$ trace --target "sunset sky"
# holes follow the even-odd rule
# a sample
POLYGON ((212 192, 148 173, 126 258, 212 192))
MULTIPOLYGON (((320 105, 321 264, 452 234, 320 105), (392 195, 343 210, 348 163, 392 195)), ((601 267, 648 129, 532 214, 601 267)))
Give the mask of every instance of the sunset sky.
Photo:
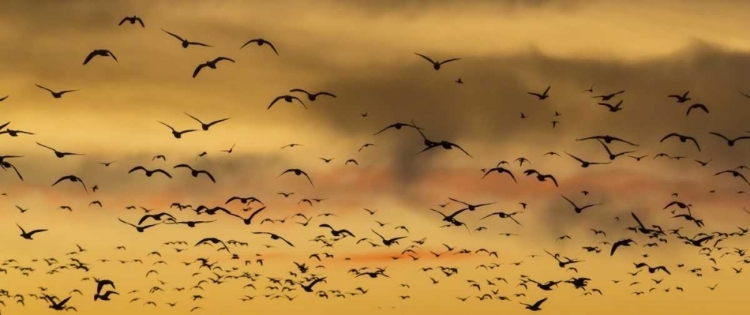
MULTIPOLYGON (((0 267, 0 287, 12 295, 0 298, 0 314, 46 314, 54 311, 27 294, 40 294, 40 286, 60 298, 79 288, 68 303, 82 314, 189 314, 229 314, 234 311, 322 314, 499 314, 526 314, 523 305, 547 297, 540 314, 718 314, 736 311, 748 279, 740 257, 721 253, 750 248, 746 237, 730 237, 714 249, 715 264, 671 234, 668 243, 645 249, 653 240, 625 229, 635 224, 629 213, 634 212, 648 225, 656 224, 691 237, 698 233, 737 232, 748 225, 748 183, 719 172, 750 164, 750 140, 739 141, 732 147, 709 131, 736 138, 750 131, 750 93, 749 1, 482 0, 154 1, 35 0, 0 2, 0 95, 1 123, 36 135, 0 136, 0 155, 23 155, 5 159, 19 169, 23 182, 10 170, 1 173, 0 260, 17 259, 0 267), (358 286, 370 291, 365 294, 325 300, 297 288, 291 292, 269 291, 267 277, 290 278, 296 262, 308 262, 310 272, 329 277, 314 290, 353 292, 358 286), (172 202, 221 207, 230 196, 257 196, 268 207, 248 226, 224 213, 210 216, 168 208, 172 202), (125 209, 130 205, 168 212, 181 220, 217 220, 194 228, 163 224, 139 233, 116 219, 136 223, 145 212, 125 209), (259 272, 255 290, 243 287, 249 278, 202 284, 205 291, 188 289, 213 273, 180 263, 206 257, 234 275, 259 272), (541 282, 587 276, 604 295, 587 296, 564 282, 552 291, 517 287, 521 273, 541 282), (627 156, 585 169, 564 152, 598 163, 610 161, 600 143, 575 139, 608 134, 640 145, 612 144, 613 152, 633 150, 632 156, 649 155, 638 162, 627 156), (456 142, 473 156, 438 147, 417 155, 424 147, 420 134, 409 128, 372 134, 393 123, 413 120, 430 140, 456 142), (449 213, 462 207, 454 202, 441 209, 450 197, 472 203, 496 203, 456 217, 470 228, 441 228, 441 217, 429 208, 449 213), (675 199, 691 205, 692 213, 707 225, 699 228, 661 208, 675 199), (248 247, 229 247, 240 259, 195 243, 206 236, 249 243, 248 247), (97 286, 83 277, 114 280, 120 295, 109 301, 92 301, 97 286), (71 256, 90 265, 91 272, 68 269, 52 276, 42 259, 52 257, 67 265, 71 256), (355 233, 328 249, 311 240, 321 234, 332 237, 322 222, 355 233), (601 254, 588 253, 581 248, 628 237, 638 242, 609 256, 610 245, 600 244, 601 254), (380 241, 371 228, 387 237, 408 236, 392 248, 355 244, 360 237, 380 241), (667 266, 673 275, 641 273, 631 277, 634 261, 667 266), (560 267, 543 250, 582 260, 577 273, 560 267), (612 114, 592 96, 622 91, 608 102, 623 100, 622 111, 612 114), (387 267, 387 278, 354 277, 347 269, 387 267), (213 173, 216 184, 172 166, 182 163, 213 173), (127 172, 136 165, 167 170, 174 178, 127 172), (555 175, 560 187, 522 174, 528 168, 555 175), (192 78, 194 67, 222 55, 237 62, 224 61, 192 78), (482 177, 480 170, 494 167, 503 160, 518 182, 503 173, 482 177), (313 102, 289 89, 332 92, 337 98, 321 96, 313 102), (162 29, 210 46, 184 48, 162 29), (108 49, 118 58, 97 57, 83 67, 83 60, 94 49, 108 49), (701 149, 677 139, 659 140, 673 132, 696 137, 701 149), (65 175, 76 175, 97 192, 85 192, 79 183, 53 182, 65 175), (296 94, 308 107, 282 101, 267 109, 274 97, 296 94), (497 290, 512 301, 479 301, 475 296, 497 290), (424 237, 417 262, 400 252, 424 237), (436 70, 415 52, 439 60, 462 58, 436 70), (460 273, 447 277, 438 270, 420 272, 420 267, 456 266, 460 273), (495 211, 514 212, 522 227, 505 218, 481 218, 495 211), (199 129, 176 140, 159 120, 179 129, 199 129), (253 231, 276 232, 296 245, 292 248, 253 231), (206 132, 184 112, 207 122, 229 117, 206 132), (60 158, 35 143, 85 155, 60 158), (481 248, 497 251, 499 258, 454 252, 481 248), (577 215, 560 194, 580 205, 602 203, 577 215), (30 240, 22 239, 17 224, 28 230, 49 229, 30 240), (242 44, 258 37, 274 43, 278 56, 268 47, 242 44), (333 212, 336 216, 316 217, 304 228, 294 213, 312 216, 333 212), (292 167, 307 171, 315 187, 303 177, 280 173, 292 167), (34 84, 56 90, 78 90, 57 99, 34 84), (680 105, 666 95, 689 92, 692 100, 680 105), (132 14, 142 18, 146 28, 119 21, 132 14), (324 251, 336 257, 318 262, 307 257, 324 251), (266 300, 263 294, 287 294, 295 299, 266 300), (550 85, 549 98, 542 101, 526 92, 541 93, 550 85), (710 113, 686 110, 694 103, 704 104, 710 113), (163 242, 185 240, 180 253, 163 242), (457 248, 436 258, 444 243, 457 248), (686 157, 680 160, 653 157, 659 153, 686 157), (35 268, 27 278, 15 266, 35 268), (288 220, 277 224, 259 223, 265 218, 288 220), (488 272, 477 265, 503 264, 488 272), (14 294, 24 294, 26 306, 17 303, 14 294), (311 206, 300 199, 326 199, 311 206), (519 166, 518 157, 526 157, 532 164, 519 166), (595 235, 590 229, 606 230, 607 236, 595 235), (479 282, 481 290, 470 287, 469 279, 479 282), (250 302, 239 301, 244 295, 257 296, 250 302), (702 278, 688 271, 701 267, 702 278), (72 256, 78 244, 87 250, 72 256), (155 285, 165 292, 147 293, 155 285), (280 149, 293 142, 303 146, 280 149), (295 192, 285 199, 278 192, 295 192), (118 261, 141 259, 143 264, 118 261), (160 274, 143 276, 153 268, 160 274), (404 224, 410 233, 394 228, 404 224), (544 156, 551 150, 562 156, 544 156), (151 159, 163 154, 167 161, 151 159)), ((244 218, 252 214, 241 203, 224 206, 244 218)))

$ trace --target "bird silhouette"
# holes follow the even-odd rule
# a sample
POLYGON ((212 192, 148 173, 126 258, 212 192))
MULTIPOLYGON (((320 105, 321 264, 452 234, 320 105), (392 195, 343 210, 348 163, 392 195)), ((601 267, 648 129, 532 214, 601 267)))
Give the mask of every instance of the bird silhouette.
POLYGON ((93 58, 98 56, 105 57, 110 57, 117 62, 118 61, 115 55, 110 51, 106 49, 96 49, 89 53, 83 62, 83 65, 87 65, 93 58))
POLYGON ((68 152, 64 152, 58 151, 55 149, 45 145, 38 142, 36 142, 36 144, 42 147, 52 150, 58 158, 62 158, 66 156, 73 155, 81 155, 83 154, 68 152))
POLYGON ((528 92, 529 96, 530 95, 536 96, 539 100, 544 100, 548 98, 549 96, 549 94, 548 93, 551 87, 552 86, 548 86, 544 91, 544 92, 540 94, 535 92, 528 92))
POLYGON ((310 182, 311 186, 314 186, 313 182, 309 176, 306 172, 300 169, 287 169, 278 176, 279 177, 280 177, 285 174, 290 173, 292 173, 297 176, 305 176, 308 180, 310 182))
POLYGON ((195 69, 192 75, 194 79, 200 72, 203 68, 207 67, 210 69, 217 69, 217 66, 218 62, 226 60, 231 62, 234 63, 236 62, 232 59, 227 57, 226 57, 221 56, 217 57, 212 60, 207 61, 204 63, 198 65, 195 69))
POLYGON ((460 60, 460 58, 453 58, 441 61, 435 61, 432 59, 424 55, 418 53, 414 53, 418 56, 426 60, 432 64, 435 71, 436 70, 440 70, 442 65, 451 62, 460 60))
POLYGON ((77 182, 80 183, 84 190, 88 193, 88 190, 83 180, 80 178, 74 175, 67 175, 60 178, 54 182, 51 186, 54 186, 63 181, 69 181, 75 183, 77 182))
POLYGON ((125 17, 119 22, 118 26, 121 26, 123 23, 128 22, 132 25, 134 25, 136 22, 140 24, 142 28, 146 28, 145 27, 143 20, 139 17, 134 15, 135 16, 125 17))
POLYGON ((209 172, 205 170, 197 170, 186 164, 179 164, 173 167, 173 168, 177 169, 178 168, 186 168, 190 170, 192 176, 197 178, 198 175, 203 174, 207 176, 212 182, 216 183, 216 181, 213 175, 209 172))
POLYGON ((336 95, 332 94, 333 93, 323 91, 314 93, 309 92, 303 89, 295 88, 296 89, 291 89, 290 92, 298 92, 306 94, 309 101, 316 101, 318 96, 328 96, 336 99, 336 95))
POLYGON ((256 38, 258 39, 253 39, 249 40, 243 44, 240 48, 241 49, 248 45, 249 44, 254 43, 258 46, 268 45, 274 52, 277 56, 279 55, 277 50, 274 45, 270 42, 266 40, 261 38, 256 38))
POLYGON ((16 225, 21 231, 21 237, 28 240, 33 240, 33 238, 34 234, 35 234, 48 231, 47 229, 37 229, 26 232, 20 225, 16 224, 16 225))
POLYGON ((59 99, 65 94, 78 91, 79 90, 70 90, 54 91, 50 89, 40 85, 36 84, 37 87, 45 90, 49 92, 53 97, 54 98, 59 99))
POLYGON ((699 144, 695 138, 675 133, 670 133, 662 138, 659 142, 663 142, 666 140, 674 137, 679 138, 680 142, 684 143, 688 141, 692 141, 695 145, 699 152, 701 149, 699 144))
POLYGON ((282 96, 278 96, 268 105, 267 109, 271 109, 271 108, 274 104, 280 100, 283 100, 288 103, 292 103, 295 100, 299 102, 305 109, 307 109, 306 105, 298 97, 290 95, 280 95, 282 96))
POLYGON ((198 131, 194 129, 190 129, 186 130, 178 131, 169 125, 163 122, 159 121, 158 122, 167 127, 171 130, 172 134, 175 139, 181 139, 183 134, 184 134, 196 131, 198 131))
POLYGON ((211 46, 203 43, 190 41, 179 36, 166 30, 162 29, 162 31, 177 39, 181 41, 181 45, 183 48, 187 48, 192 45, 195 46, 213 47, 211 46))
POLYGON ((210 127, 214 125, 225 121, 229 119, 230 118, 225 118, 217 120, 207 123, 205 123, 199 119, 187 113, 184 113, 188 116, 194 120, 201 124, 201 126, 202 130, 207 131, 208 131, 210 127))
POLYGON ((147 177, 151 177, 153 175, 157 173, 160 173, 166 176, 171 179, 173 177, 169 173, 161 169, 159 169, 149 170, 142 166, 136 166, 128 171, 128 173, 132 173, 139 170, 144 172, 147 177))

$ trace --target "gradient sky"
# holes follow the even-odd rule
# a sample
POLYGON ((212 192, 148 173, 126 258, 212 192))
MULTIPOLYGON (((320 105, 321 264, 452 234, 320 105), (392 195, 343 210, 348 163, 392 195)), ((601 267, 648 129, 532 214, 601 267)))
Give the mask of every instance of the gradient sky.
MULTIPOLYGON (((197 313, 222 314, 234 311, 387 314, 527 313, 520 304, 548 297, 541 313, 698 314, 736 311, 746 277, 736 255, 719 256, 733 248, 747 248, 745 238, 727 238, 713 253, 716 265, 673 236, 656 248, 643 248, 651 240, 624 229, 633 225, 631 211, 650 224, 682 229, 683 234, 739 231, 750 218, 743 210, 750 186, 732 176, 712 174, 749 163, 750 143, 739 142, 732 148, 709 131, 738 137, 749 132, 750 100, 737 91, 749 92, 750 47, 746 1, 577 1, 547 0, 407 1, 6 1, 0 5, 0 92, 3 123, 36 135, 0 136, 1 155, 24 155, 11 161, 25 177, 22 182, 10 171, 2 173, 1 260, 18 260, 0 267, 0 289, 26 296, 26 307, 2 296, 1 314, 38 314, 54 312, 26 294, 39 292, 39 285, 61 298, 80 288, 69 303, 81 314, 184 314, 199 305, 197 313), (264 299, 268 277, 289 277, 294 261, 320 264, 306 256, 324 251, 336 255, 314 271, 329 278, 315 290, 369 289, 368 294, 325 300, 297 288, 294 301, 264 299), (211 217, 168 208, 172 202, 220 206, 233 195, 258 197, 268 206, 249 227, 226 215, 211 217), (539 281, 568 279, 576 273, 559 268, 543 249, 583 260, 576 268, 605 294, 588 296, 566 284, 550 292, 516 287, 520 273, 539 281), (611 164, 583 169, 563 151, 594 161, 608 160, 600 144, 574 139, 607 133, 641 144, 632 155, 650 155, 639 162, 623 156, 611 164), (256 290, 242 288, 250 279, 229 280, 223 285, 204 284, 203 300, 191 301, 192 291, 175 292, 213 275, 205 269, 178 263, 206 256, 234 274, 260 272, 256 290), (359 237, 377 238, 370 229, 391 237, 409 235, 399 246, 374 248, 347 237, 326 250, 309 240, 328 231, 317 227, 321 222, 349 229, 359 237), (138 222, 144 211, 124 209, 131 205, 169 212, 182 220, 218 219, 197 229, 163 224, 141 234, 116 219, 138 222), (438 207, 451 197, 473 203, 498 202, 458 217, 471 228, 488 227, 482 232, 440 228, 440 216, 428 209, 458 210, 459 204, 438 207), (372 135, 388 124, 413 120, 434 140, 452 140, 474 156, 437 148, 416 156, 423 147, 419 133, 405 129, 372 135), (294 88, 335 93, 337 97, 305 101, 309 109, 282 102, 267 110, 270 101, 294 88), (702 230, 662 209, 674 192, 707 224, 702 230), (206 236, 249 242, 248 247, 231 247, 242 259, 230 260, 227 253, 191 245, 206 236), (121 295, 108 302, 92 302, 96 284, 80 280, 87 276, 114 280, 121 295), (228 121, 177 140, 157 119, 180 129, 199 128, 183 111, 206 121, 229 117, 228 121), (587 253, 581 247, 631 236, 639 243, 610 257, 608 244, 600 254, 587 253), (91 265, 91 271, 65 270, 52 276, 42 259, 51 257, 65 263, 73 256, 91 265), (612 114, 584 91, 594 84, 594 96, 622 90, 623 111, 612 114), (532 168, 556 175, 560 188, 524 176, 515 158, 528 157, 532 168), (336 217, 315 217, 306 228, 292 222, 258 225, 264 218, 281 219, 299 212, 309 216, 335 212, 336 217), (429 251, 444 252, 443 243, 472 250, 483 247, 498 252, 498 259, 484 254, 432 256, 429 251), (386 267, 389 278, 355 278, 345 271, 361 266, 386 267), (639 261, 668 266, 673 275, 628 274, 639 261), (493 167, 498 161, 507 160, 519 184, 495 173, 482 180, 480 169, 493 167), (219 55, 237 60, 191 78, 194 67, 219 55), (168 169, 174 179, 126 173, 135 165, 168 169), (523 226, 499 218, 479 219, 494 211, 522 211, 519 202, 529 203, 524 213, 516 216, 523 226), (217 184, 171 167, 182 162, 214 173, 217 184), (50 184, 70 173, 101 189, 88 195, 75 183, 50 184), (489 293, 492 288, 513 301, 460 301, 456 298, 489 293), (703 151, 673 139, 658 142, 671 131, 696 136, 703 151), (428 241, 416 251, 421 259, 391 258, 423 236, 428 241), (81 63, 93 49, 110 49, 119 61, 98 57, 84 67, 81 63), (159 29, 214 46, 182 48, 179 42, 159 29), (462 58, 435 71, 416 52, 438 59, 462 58), (420 272, 419 267, 458 266, 460 273, 447 278, 438 271, 420 272), (272 231, 292 240, 293 249, 251 231, 272 231), (240 46, 251 38, 264 38, 277 46, 279 57, 269 47, 240 46), (577 215, 560 194, 580 204, 604 203, 577 215), (279 174, 290 167, 308 171, 316 187, 299 177, 279 174), (48 228, 30 241, 20 238, 16 223, 27 229, 48 228), (83 156, 57 158, 34 141, 83 156), (81 89, 56 100, 34 84, 57 90, 81 89), (665 96, 689 90, 693 100, 680 105, 665 96), (117 22, 133 13, 143 18, 146 28, 117 22), (695 102, 705 104, 711 113, 684 113, 695 102), (526 91, 542 92, 549 85, 551 97, 541 102, 526 91), (681 160, 653 159, 660 152, 687 157, 681 160), (298 203, 301 198, 327 198, 313 206, 298 203), (179 253, 163 242, 186 240, 179 253), (509 279, 492 287, 485 283, 494 276, 509 279), (12 266, 34 267, 28 278, 12 266), (469 287, 468 278, 482 283, 481 291, 469 287), (489 272, 476 266, 503 263, 489 272), (607 237, 593 235, 591 228, 606 230, 607 237), (87 251, 70 257, 78 243, 87 251), (250 302, 240 302, 242 295, 259 296, 250 302), (151 160, 158 153, 167 156, 167 162, 151 160), (142 258, 144 264, 115 262, 142 258), (702 278, 687 271, 702 267, 702 278), (410 233, 393 229, 400 224, 409 227, 410 233), (254 262, 258 254, 266 261, 263 267, 254 262), (658 289, 638 297, 631 292, 658 289), (165 292, 147 293, 158 284, 165 292), (279 149, 290 142, 305 146, 279 149), (57 208, 63 204, 73 208, 72 213, 57 208), (693 160, 712 161, 703 168, 693 160), (296 193, 284 199, 277 191, 296 193), (542 156, 552 150, 563 157, 542 156), (360 165, 343 165, 351 157, 360 165), (161 274, 143 277, 152 268, 161 274), (363 208, 379 210, 372 217, 363 208), (97 163, 118 161, 107 168, 97 163), (104 207, 88 206, 97 199, 104 207), (358 151, 365 142, 376 145, 358 151), (146 256, 156 250, 164 257, 146 256), (336 158, 326 165, 320 158, 336 158), (374 220, 391 223, 382 228, 374 220), (508 238, 498 233, 520 233, 508 238), (573 239, 556 241, 563 234, 573 239)), ((241 204, 226 207, 245 217, 241 204)), ((614 143, 615 152, 632 148, 614 143)))

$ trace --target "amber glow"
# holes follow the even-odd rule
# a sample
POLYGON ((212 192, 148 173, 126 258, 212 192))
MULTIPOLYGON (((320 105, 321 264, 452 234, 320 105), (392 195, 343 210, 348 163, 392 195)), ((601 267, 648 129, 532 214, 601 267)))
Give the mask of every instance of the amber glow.
MULTIPOLYGON (((0 266, 0 289, 8 290, 0 314, 43 314, 55 312, 28 294, 39 294, 40 285, 61 298, 78 289, 68 304, 83 314, 185 314, 197 306, 196 315, 241 312, 400 314, 524 314, 522 305, 548 296, 540 314, 727 314, 738 311, 746 278, 740 256, 720 254, 747 246, 744 236, 723 240, 713 254, 716 264, 670 234, 668 244, 645 248, 653 240, 626 230, 634 211, 644 222, 668 229, 683 227, 683 235, 738 231, 750 218, 743 210, 750 187, 740 179, 712 174, 748 163, 750 143, 739 142, 732 148, 709 131, 736 136, 746 134, 750 100, 737 92, 748 92, 748 1, 437 1, 424 4, 420 1, 77 1, 11 1, 0 5, 0 98, 0 122, 37 135, 0 136, 0 154, 25 156, 6 160, 16 165, 26 180, 20 181, 11 171, 1 172, 0 261, 17 260, 0 266), (231 196, 257 196, 268 206, 249 226, 228 215, 207 216, 168 208, 173 202, 220 207, 231 196), (367 294, 325 299, 299 289, 284 293, 267 289, 268 277, 291 278, 295 262, 307 262, 313 273, 329 277, 314 290, 353 292, 361 286, 367 294), (599 143, 574 140, 597 134, 611 134, 639 143, 639 147, 611 145, 618 150, 635 150, 644 160, 621 157, 609 165, 583 169, 563 152, 597 161, 608 161, 599 143), (140 234, 116 219, 137 223, 144 211, 125 209, 131 205, 170 213, 180 220, 218 220, 195 228, 163 224, 140 234), (474 156, 438 149, 415 155, 422 147, 420 135, 406 128, 372 135, 388 124, 413 120, 432 138, 457 142, 474 156), (550 292, 517 287, 521 273, 541 282, 587 276, 605 294, 588 296, 564 283, 550 292), (201 285, 204 290, 189 290, 201 280, 217 277, 206 269, 181 264, 203 256, 222 267, 221 275, 261 274, 250 289, 246 277, 201 285), (460 208, 456 203, 440 208, 451 197, 474 203, 498 202, 459 216, 470 228, 444 228, 435 209, 447 214, 460 208), (267 111, 269 101, 293 88, 336 93, 337 98, 302 99, 309 108, 280 102, 267 111), (675 193, 707 224, 703 230, 663 209, 675 193), (583 91, 593 84, 595 96, 625 89, 623 111, 611 114, 583 91), (329 232, 320 223, 351 230, 357 237, 344 239, 325 249, 311 239, 329 232), (111 278, 120 294, 109 301, 93 301, 96 285, 83 277, 111 278), (231 117, 224 123, 174 139, 160 120, 180 129, 201 128, 184 111, 205 121, 231 117), (587 253, 581 247, 632 236, 638 244, 609 256, 609 245, 600 245, 602 254, 587 253), (192 246, 207 236, 249 243, 229 248, 241 259, 209 246, 192 246), (43 259, 52 257, 64 265, 73 257, 90 265, 90 272, 69 268, 52 275, 43 259), (629 274, 639 261, 668 266, 673 275, 629 274), (581 260, 577 273, 559 268, 543 249, 581 260), (347 270, 366 266, 386 268, 389 278, 356 277, 347 270), (218 183, 171 168, 180 162, 213 172, 218 183), (222 55, 236 59, 190 78, 196 65, 222 55), (702 151, 673 139, 658 143, 670 131, 693 135, 701 142, 702 151), (359 238, 380 242, 371 228, 388 237, 409 236, 391 248, 373 247, 359 238), (518 181, 494 173, 481 180, 481 168, 492 168, 503 159, 518 181), (76 183, 51 184, 61 176, 72 174, 101 189, 87 193, 76 183), (169 170, 174 179, 126 172, 136 165, 169 170), (554 174, 561 187, 522 175, 527 167, 554 174), (463 58, 435 72, 415 51, 438 59, 463 58), (92 49, 111 49, 119 61, 98 57, 85 66, 80 63, 92 49), (212 46, 185 48, 160 28, 212 46), (523 226, 502 218, 479 219, 494 211, 525 211, 515 217, 523 226), (84 155, 59 159, 34 141, 84 155), (251 38, 264 38, 277 46, 279 57, 269 47, 240 46, 251 38), (276 178, 287 168, 306 169, 316 186, 291 174, 276 178), (576 215, 561 194, 580 204, 604 203, 576 215), (475 296, 497 290, 512 301, 480 301, 475 296), (280 234, 295 244, 294 248, 251 231, 266 231, 280 234), (56 100, 34 84, 57 90, 81 89, 56 100), (693 101, 680 105, 665 96, 690 90, 693 101), (526 94, 552 85, 550 98, 542 102, 526 94), (31 241, 22 239, 16 223, 28 230, 46 228, 31 241), (117 22, 133 13, 143 18, 146 27, 117 22), (684 112, 695 101, 707 105, 711 114, 684 112), (336 216, 313 218, 306 227, 296 213, 312 216, 333 212, 336 216), (436 266, 458 267, 460 273, 447 277, 436 266), (687 158, 680 160, 652 159, 659 152, 687 158), (409 255, 401 252, 424 237, 426 242, 409 255), (265 294, 287 294, 295 300, 264 298, 265 294), (514 160, 523 155, 533 164, 521 167, 514 160), (481 248, 497 252, 497 258, 473 251, 481 248), (325 198, 319 203, 299 203, 301 198, 325 198), (25 307, 16 302, 15 293, 24 295, 25 307), (605 230, 608 236, 594 235, 590 228, 605 230), (16 266, 34 268, 27 277, 16 266), (180 239, 188 246, 162 245, 180 239), (469 278, 478 281, 482 290, 470 287, 469 278), (167 162, 151 160, 158 153, 166 156, 167 162), (266 217, 286 222, 260 224, 266 217), (87 250, 72 256, 77 243, 87 250), (702 278, 687 270, 702 267, 702 278), (502 264, 491 271, 477 265, 502 264), (279 149, 290 142, 305 146, 279 149), (445 251, 444 243, 457 249, 434 257, 445 251), (360 165, 343 165, 351 157, 360 165), (694 159, 712 162, 703 168, 694 159), (542 156, 552 150, 562 157, 542 156), (322 262, 308 258, 319 252, 322 262), (118 161, 107 168, 97 163, 118 161), (148 293, 156 285, 165 291, 148 293), (279 191, 295 193, 284 199, 279 191), (464 248, 473 254, 454 254, 464 248)), ((225 207, 244 218, 253 213, 235 202, 225 207)))

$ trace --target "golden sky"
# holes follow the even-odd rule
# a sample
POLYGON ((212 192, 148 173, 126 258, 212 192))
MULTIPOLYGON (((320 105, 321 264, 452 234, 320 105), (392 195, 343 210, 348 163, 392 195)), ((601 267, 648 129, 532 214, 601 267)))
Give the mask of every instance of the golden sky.
MULTIPOLYGON (((0 285, 11 297, 0 297, 1 314, 39 314, 51 312, 44 301, 28 296, 45 291, 63 298, 79 288, 68 303, 82 314, 184 314, 199 306, 194 313, 219 314, 245 310, 339 314, 356 310, 363 314, 526 313, 523 305, 547 297, 541 313, 672 314, 735 312, 746 279, 741 256, 725 253, 748 248, 744 237, 733 236, 719 243, 709 257, 697 255, 698 249, 668 234, 666 244, 626 230, 635 212, 647 225, 656 224, 691 237, 699 233, 738 232, 750 218, 743 210, 750 187, 740 179, 714 173, 749 163, 750 143, 737 142, 732 148, 709 131, 733 137, 749 134, 750 100, 737 91, 750 92, 746 84, 750 58, 746 1, 564 1, 560 0, 430 1, 38 1, 6 1, 0 5, 0 93, 3 123, 36 135, 0 136, 1 155, 23 155, 9 160, 25 178, 23 182, 10 170, 2 173, 1 260, 16 259, 0 266, 0 285), (353 292, 360 286, 368 293, 325 300, 300 289, 283 293, 267 289, 269 277, 293 279, 294 261, 308 263, 311 272, 328 278, 314 290, 353 292), (267 206, 249 226, 222 212, 213 217, 169 208, 172 203, 219 206, 232 196, 259 197, 267 206), (137 222, 145 212, 125 209, 132 205, 170 213, 180 220, 217 220, 194 228, 163 224, 139 233, 116 219, 137 222), (649 155, 639 162, 626 156, 584 169, 564 151, 591 161, 609 161, 600 143, 574 139, 609 133, 640 145, 610 144, 612 151, 636 150, 632 156, 649 155), (540 282, 586 276, 604 295, 582 296, 584 291, 563 283, 550 292, 517 286, 522 274, 540 282), (416 155, 424 146, 418 132, 408 128, 372 135, 387 125, 414 120, 431 140, 449 140, 468 150, 473 159, 456 150, 435 149, 416 155), (206 269, 180 264, 204 256, 227 271, 214 270, 221 275, 260 274, 253 288, 243 288, 251 279, 227 279, 224 284, 202 283, 203 291, 188 288, 214 275, 206 269), (471 228, 441 228, 440 216, 429 208, 450 212, 462 208, 455 202, 440 208, 451 197, 471 203, 497 203, 456 217, 471 228), (280 102, 267 111, 270 101, 294 88, 335 93, 336 98, 302 99, 308 107, 280 102), (675 199, 687 203, 706 227, 699 228, 661 208, 675 199), (207 121, 230 117, 227 121, 176 140, 159 120, 180 129, 201 128, 185 112, 207 121), (331 236, 321 223, 351 230, 357 237, 341 239, 330 249, 310 240, 319 235, 331 236), (109 301, 92 301, 97 286, 83 277, 114 280, 120 295, 109 301), (249 243, 229 248, 241 258, 193 244, 206 236, 249 243), (354 243, 361 238, 378 239, 371 228, 387 237, 408 236, 390 249, 354 243), (629 237, 638 243, 609 256, 610 245, 599 244, 602 254, 588 253, 581 248, 629 237), (63 266, 72 256, 90 266, 90 272, 66 268, 55 274, 43 259, 53 257, 63 266), (519 182, 495 173, 482 180, 480 170, 490 168, 504 159, 519 182), (543 250, 578 259, 578 274, 559 267, 543 250), (629 274, 640 261, 667 267, 673 274, 629 274), (593 96, 621 91, 610 103, 623 100, 622 112, 610 113, 593 96), (191 77, 194 67, 221 55, 236 60, 191 77), (388 278, 354 277, 347 269, 387 267, 388 278), (172 167, 181 162, 213 173, 216 183, 172 167), (556 176, 560 187, 522 175, 528 167, 556 176), (127 172, 136 165, 167 170, 174 179, 127 172), (64 175, 75 175, 99 191, 86 193, 74 182, 51 184, 64 175), (672 131, 697 138, 701 151, 676 139, 658 141, 672 131), (119 61, 99 56, 83 67, 82 61, 94 49, 109 49, 119 61), (436 71, 414 52, 439 60, 462 58, 436 71), (212 46, 181 48, 180 42, 160 29, 212 46), (291 174, 278 177, 288 167, 306 170, 316 186, 291 174), (506 219, 481 217, 496 211, 514 212, 522 227, 506 219), (449 277, 437 270, 421 273, 420 267, 455 266, 460 272, 449 277), (560 194, 579 204, 602 203, 577 215, 560 194), (253 231, 275 232, 296 244, 292 248, 253 231), (241 45, 254 37, 272 41, 279 55, 266 46, 241 45), (27 230, 48 229, 28 241, 20 237, 16 223, 27 230), (681 105, 666 96, 690 90, 691 100, 681 105), (400 252, 424 237, 426 241, 415 250, 416 261, 400 252), (59 158, 36 142, 64 151, 85 154, 59 158), (80 90, 56 99, 35 84, 55 90, 80 90), (454 252, 481 248, 498 252, 498 257, 454 252), (119 21, 135 14, 143 19, 146 28, 119 21), (549 98, 540 101, 526 92, 541 92, 550 85, 549 98), (705 104, 709 112, 685 112, 694 103, 705 104), (652 159, 658 153, 687 157, 680 160, 652 159), (311 253, 333 253, 321 262, 307 258, 311 253), (287 294, 295 300, 264 298, 265 294, 287 294), (306 227, 294 222, 304 222, 295 213, 314 217, 306 227), (300 199, 326 198, 310 207, 300 199), (431 252, 445 252, 444 243, 456 248, 436 258, 431 252), (531 167, 513 162, 519 156, 530 160, 531 167), (481 301, 473 296, 491 293, 493 301, 481 301), (189 246, 163 245, 181 239, 189 246), (25 307, 16 302, 15 294, 24 295, 25 307), (286 222, 260 224, 266 217, 286 222), (490 271, 477 265, 502 264, 490 271), (87 251, 72 255, 77 243, 87 251), (595 235, 590 229, 605 230, 607 236, 595 235), (243 295, 256 296, 251 302, 241 302, 243 295), (701 278, 688 270, 701 267, 701 278), (279 149, 290 142, 304 146, 279 149), (276 192, 295 192, 286 199, 276 192), (148 293, 156 285, 165 292, 148 293), (711 161, 705 168, 694 160, 711 161), (480 291, 466 281, 477 280, 480 291), (34 268, 26 277, 21 268, 34 268), (543 156, 553 150, 562 156, 543 156), (151 160, 163 154, 168 161, 151 160), (343 164, 354 158, 360 165, 343 164)), ((236 202, 225 207, 242 217, 251 215, 236 202)))

